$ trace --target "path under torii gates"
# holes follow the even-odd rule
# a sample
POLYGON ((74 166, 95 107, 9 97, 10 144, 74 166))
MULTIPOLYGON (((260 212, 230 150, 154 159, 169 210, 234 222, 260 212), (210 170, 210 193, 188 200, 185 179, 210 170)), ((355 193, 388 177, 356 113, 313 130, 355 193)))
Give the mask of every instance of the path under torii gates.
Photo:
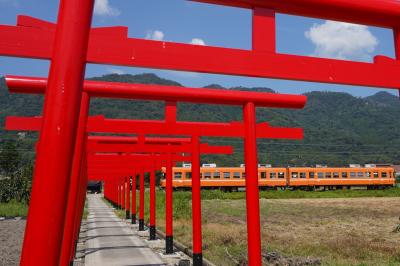
POLYGON ((88 213, 86 235, 85 266, 106 266, 110 265, 117 266, 128 265, 145 266, 164 265, 162 258, 147 246, 144 240, 138 237, 137 233, 133 232, 131 226, 117 217, 113 209, 105 204, 102 199, 101 195, 90 194, 87 196, 88 208, 88 213))

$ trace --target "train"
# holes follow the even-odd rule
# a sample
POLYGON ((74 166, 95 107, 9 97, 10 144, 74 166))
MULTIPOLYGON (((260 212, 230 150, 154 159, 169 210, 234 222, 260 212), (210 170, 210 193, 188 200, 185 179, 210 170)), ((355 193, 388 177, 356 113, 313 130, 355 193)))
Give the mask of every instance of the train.
MULTIPOLYGON (((312 190, 321 189, 339 189, 357 187, 365 187, 369 189, 374 189, 391 187, 395 186, 396 181, 394 168, 390 166, 385 166, 367 165, 363 167, 359 165, 351 165, 346 167, 272 167, 269 165, 259 165, 258 170, 258 181, 260 189, 283 189, 294 189, 312 190)), ((207 189, 220 189, 226 191, 237 191, 244 188, 246 175, 245 168, 243 164, 238 167, 218 167, 212 163, 212 167, 202 165, 200 169, 201 187, 207 189)), ((187 190, 191 188, 191 166, 187 164, 182 167, 173 167, 173 179, 172 184, 174 189, 181 190, 187 190)), ((160 187, 165 189, 165 168, 162 168, 163 177, 160 181, 160 187)))

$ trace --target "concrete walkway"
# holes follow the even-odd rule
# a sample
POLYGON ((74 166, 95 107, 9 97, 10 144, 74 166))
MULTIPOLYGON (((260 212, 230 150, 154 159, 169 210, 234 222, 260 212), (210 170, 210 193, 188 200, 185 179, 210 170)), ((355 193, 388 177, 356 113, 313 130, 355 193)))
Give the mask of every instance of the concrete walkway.
POLYGON ((158 254, 154 253, 131 229, 129 225, 119 219, 114 213, 112 209, 102 200, 101 195, 90 194, 88 197, 88 207, 89 213, 87 221, 86 240, 85 265, 94 266, 110 265, 114 266, 119 265, 165 265, 158 254))

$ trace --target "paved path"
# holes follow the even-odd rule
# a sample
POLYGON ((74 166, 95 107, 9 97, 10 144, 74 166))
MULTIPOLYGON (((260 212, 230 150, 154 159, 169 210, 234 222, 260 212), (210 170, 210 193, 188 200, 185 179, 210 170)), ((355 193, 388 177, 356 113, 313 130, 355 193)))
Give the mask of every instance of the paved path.
POLYGON ((159 255, 153 252, 138 236, 134 234, 129 225, 119 219, 114 213, 112 209, 105 204, 100 195, 90 194, 88 197, 88 207, 89 213, 87 221, 85 261, 85 265, 94 266, 110 265, 114 266, 121 265, 164 265, 159 255))

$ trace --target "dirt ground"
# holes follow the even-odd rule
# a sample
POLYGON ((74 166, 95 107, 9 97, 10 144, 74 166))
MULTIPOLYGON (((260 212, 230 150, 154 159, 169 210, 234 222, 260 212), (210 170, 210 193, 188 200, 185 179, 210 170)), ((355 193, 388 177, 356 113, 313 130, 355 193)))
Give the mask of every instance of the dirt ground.
MULTIPOLYGON (((305 199, 261 200, 260 204, 263 248, 265 252, 272 251, 291 257, 309 257, 318 258, 323 265, 400 265, 400 232, 396 232, 396 228, 399 224, 400 210, 400 198, 350 198, 346 199, 305 199)), ((227 255, 231 253, 236 254, 236 259, 230 260, 236 264, 233 260, 240 261, 245 260, 246 252, 236 252, 235 246, 242 247, 246 246, 245 207, 245 201, 211 201, 204 203, 204 217, 206 224, 204 228, 204 234, 210 236, 212 241, 217 241, 221 238, 227 255), (231 245, 232 252, 228 251, 231 245)))
MULTIPOLYGON (((326 199, 260 199, 262 249, 265 265, 366 265, 400 265, 400 198, 348 198, 326 199)), ((245 200, 203 200, 202 204, 203 224, 203 242, 204 256, 218 265, 246 265, 247 260, 246 221, 245 200)), ((176 219, 174 223, 174 234, 176 238, 191 247, 191 220, 176 219)))
POLYGON ((25 228, 26 220, 16 220, 13 219, 9 220, 0 221, 0 266, 10 266, 19 265, 20 252, 21 252, 23 236, 25 228))

